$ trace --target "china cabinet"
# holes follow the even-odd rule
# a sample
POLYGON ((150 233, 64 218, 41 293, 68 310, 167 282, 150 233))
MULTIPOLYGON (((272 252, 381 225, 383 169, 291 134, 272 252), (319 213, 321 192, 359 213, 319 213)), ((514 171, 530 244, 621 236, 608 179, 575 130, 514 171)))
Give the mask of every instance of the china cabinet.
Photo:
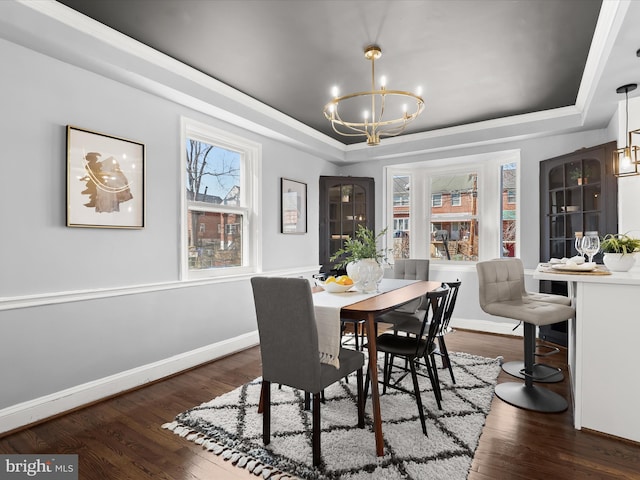
MULTIPOLYGON (((597 231, 600 236, 612 232, 617 232, 617 180, 612 171, 612 154, 616 146, 615 142, 583 149, 555 158, 540 162, 540 262, 548 262, 550 258, 569 258, 578 254, 575 248, 575 235, 590 231, 597 231)), ((540 329, 540 337, 566 346, 566 322, 540 329)), ((566 282, 545 280, 540 282, 540 292, 568 295, 566 282)), ((599 254, 595 256, 595 262, 602 263, 602 256, 599 254)))
POLYGON ((330 261, 330 257, 343 246, 346 239, 354 236, 360 224, 375 231, 374 214, 374 178, 364 177, 336 176, 321 176, 319 186, 319 213, 320 217, 319 232, 319 262, 321 266, 321 273, 332 274, 337 273, 330 261))

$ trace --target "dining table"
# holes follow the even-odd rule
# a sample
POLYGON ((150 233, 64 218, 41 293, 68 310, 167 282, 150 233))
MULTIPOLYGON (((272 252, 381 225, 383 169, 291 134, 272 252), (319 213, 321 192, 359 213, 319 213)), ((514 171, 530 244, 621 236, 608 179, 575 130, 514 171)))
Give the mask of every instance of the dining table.
MULTIPOLYGON (((378 383, 377 348, 376 344, 377 328, 376 324, 379 316, 441 287, 441 282, 431 281, 392 279, 385 278, 381 282, 377 291, 366 295, 365 298, 356 292, 350 298, 350 293, 334 294, 340 295, 343 300, 340 304, 340 317, 356 320, 364 320, 365 330, 367 338, 368 360, 368 367, 371 380, 372 414, 377 456, 384 456, 384 444, 382 428, 382 421, 378 383)), ((321 303, 320 298, 313 294, 318 300, 314 300, 314 304, 321 303)), ((321 291, 321 287, 317 287, 314 291, 321 291)))

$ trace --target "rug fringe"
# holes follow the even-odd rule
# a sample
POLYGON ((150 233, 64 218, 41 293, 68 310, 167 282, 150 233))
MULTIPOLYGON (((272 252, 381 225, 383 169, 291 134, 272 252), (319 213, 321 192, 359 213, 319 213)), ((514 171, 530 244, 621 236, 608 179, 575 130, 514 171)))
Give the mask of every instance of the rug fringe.
POLYGON ((243 468, 257 476, 261 476, 264 480, 275 480, 296 479, 287 473, 273 468, 244 453, 218 443, 212 439, 176 421, 162 424, 161 428, 171 431, 175 434, 196 444, 202 446, 202 448, 219 456, 226 461, 239 468, 243 468))

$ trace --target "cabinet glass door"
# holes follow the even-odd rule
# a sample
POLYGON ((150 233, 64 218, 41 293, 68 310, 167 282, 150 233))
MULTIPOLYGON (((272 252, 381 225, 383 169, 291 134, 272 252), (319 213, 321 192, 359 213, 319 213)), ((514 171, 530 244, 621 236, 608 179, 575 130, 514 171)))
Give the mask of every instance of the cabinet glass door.
POLYGON ((360 225, 374 229, 373 198, 374 184, 372 178, 354 177, 320 177, 320 256, 321 272, 326 273, 334 271, 333 264, 338 263, 329 261, 332 256, 343 247, 346 240, 354 237, 360 225))

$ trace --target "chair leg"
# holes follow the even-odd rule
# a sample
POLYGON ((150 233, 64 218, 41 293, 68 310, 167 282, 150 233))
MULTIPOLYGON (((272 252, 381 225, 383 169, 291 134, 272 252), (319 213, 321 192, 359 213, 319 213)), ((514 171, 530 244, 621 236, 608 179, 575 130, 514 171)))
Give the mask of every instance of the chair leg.
POLYGON ((357 393, 358 415, 358 428, 364 428, 364 406, 363 385, 363 375, 362 368, 358 369, 356 374, 357 376, 357 393))
POLYGON ((497 385, 495 391, 496 396, 507 403, 517 407, 544 413, 555 413, 565 411, 568 407, 568 402, 561 396, 543 387, 534 386, 533 382, 535 347, 536 343, 535 330, 536 326, 528 322, 524 322, 524 370, 525 384, 512 382, 502 383, 497 385))
POLYGON ((367 408, 366 407, 366 403, 368 395, 368 392, 370 380, 370 373, 368 368, 367 367, 366 374, 364 387, 363 396, 363 400, 362 405, 363 403, 363 409, 367 408))
POLYGON ((312 446, 313 466, 316 467, 320 465, 321 461, 321 449, 320 436, 321 432, 320 427, 320 393, 313 393, 312 430, 312 446))
POLYGON ((267 446, 270 442, 270 382, 263 380, 262 385, 261 396, 261 400, 263 403, 263 444, 267 446))
POLYGON ((437 404, 438 409, 442 410, 441 401, 441 395, 439 383, 439 379, 437 374, 437 370, 434 356, 425 354, 423 358, 425 363, 432 387, 437 404))
POLYGON ((524 325, 525 332, 524 339, 524 375, 525 385, 529 387, 533 386, 533 378, 535 359, 536 342, 535 325, 525 322, 524 325))
POLYGON ((356 351, 360 351, 361 350, 360 345, 359 338, 358 340, 359 334, 359 324, 354 322, 353 327, 354 331, 354 335, 355 347, 356 351))
POLYGON ((409 363, 412 378, 414 387, 414 391, 418 408, 422 428, 424 435, 428 436, 426 427, 426 423, 421 398, 415 365, 414 361, 412 359, 409 363))
POLYGON ((258 408, 258 414, 259 414, 263 413, 264 405, 264 397, 265 383, 266 382, 262 381, 258 408))
MULTIPOLYGON (((385 382, 387 385, 391 385, 392 375, 392 370, 394 366, 395 359, 395 355, 391 354, 390 355, 390 356, 387 375, 386 374, 385 382)), ((397 383, 401 380, 397 380, 396 383, 397 383)), ((405 361, 406 363, 406 358, 405 361)))
POLYGON ((311 408, 311 397, 310 393, 306 392, 305 391, 304 404, 304 410, 307 411, 311 408))
POLYGON ((388 382, 389 377, 390 379, 389 364, 389 354, 385 353, 384 359, 383 376, 383 386, 382 395, 386 394, 386 390, 388 382))
POLYGON ((440 386, 439 375, 436 366, 436 361, 435 356, 433 353, 431 356, 431 360, 432 368, 434 372, 434 380, 437 390, 440 401, 443 399, 442 395, 441 384, 440 386))
POLYGON ((442 357, 443 368, 448 368, 453 384, 457 384, 456 383, 448 351, 445 341, 443 336, 439 336, 438 339, 439 347, 442 357))

